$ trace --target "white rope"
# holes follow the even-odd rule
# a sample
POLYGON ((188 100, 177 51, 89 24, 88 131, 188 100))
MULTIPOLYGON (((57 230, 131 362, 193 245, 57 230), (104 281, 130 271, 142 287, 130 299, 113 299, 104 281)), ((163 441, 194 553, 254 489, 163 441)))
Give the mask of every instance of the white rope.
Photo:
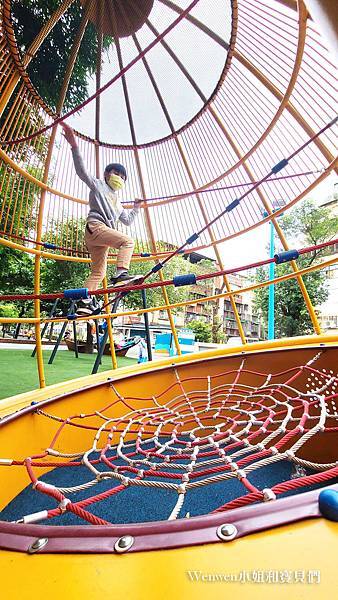
MULTIPOLYGON (((109 384, 118 401, 130 406, 142 401, 142 408, 128 408, 124 416, 110 416, 116 400, 93 414, 99 422, 92 439, 91 447, 83 451, 69 452, 64 449, 47 448, 48 455, 61 459, 78 459, 95 477, 88 482, 70 487, 53 487, 65 495, 84 491, 108 479, 120 485, 151 488, 173 492, 177 495, 168 520, 179 519, 187 492, 212 484, 250 477, 257 470, 286 460, 308 469, 323 471, 335 467, 338 463, 321 463, 297 457, 297 453, 311 438, 324 430, 328 417, 338 419, 334 402, 329 403, 326 398, 337 394, 338 378, 331 372, 310 370, 322 353, 318 353, 303 366, 294 367, 283 377, 285 381, 291 380, 292 385, 280 381, 281 373, 255 373, 246 368, 247 358, 241 358, 239 367, 219 374, 194 377, 196 388, 192 390, 177 368, 173 367, 174 382, 169 393, 140 398, 123 396, 114 384, 109 384), (291 430, 295 430, 294 444, 286 449, 282 446, 279 450, 275 445, 291 430), (223 470, 214 474, 198 475, 214 468, 223 470), (305 432, 298 426, 305 413, 305 432), (261 452, 270 452, 261 460, 254 457, 261 452), (109 462, 103 469, 102 452, 109 462), (309 374, 308 381, 304 389, 304 374, 309 374), (297 390, 297 382, 300 377, 303 387, 297 390), (243 383, 252 379, 256 386, 243 383), (93 464, 93 454, 96 461, 101 459, 101 463, 93 464), (136 471, 124 471, 125 466, 136 471), (245 458, 244 467, 239 463, 245 458)), ((89 415, 80 414, 66 420, 38 409, 37 414, 56 421, 66 428, 74 425, 77 418, 89 419, 92 428, 93 413, 89 415)), ((272 499, 274 495, 268 487, 264 491, 266 500, 272 499)), ((8 465, 15 459, 0 459, 0 465, 8 465)), ((28 515, 28 519, 36 517, 28 515)))

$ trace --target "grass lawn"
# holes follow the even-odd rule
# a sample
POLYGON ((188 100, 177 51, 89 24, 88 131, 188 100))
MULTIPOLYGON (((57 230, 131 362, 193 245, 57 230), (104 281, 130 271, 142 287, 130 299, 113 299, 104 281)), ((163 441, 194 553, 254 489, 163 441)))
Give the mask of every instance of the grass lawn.
MULTIPOLYGON (((0 399, 4 398, 35 389, 39 387, 38 381, 37 366, 36 358, 31 357, 32 350, 26 349, 0 349, 0 399)), ((78 354, 80 358, 76 359, 74 353, 67 351, 59 351, 56 356, 52 365, 48 365, 48 360, 52 350, 44 350, 45 372, 47 386, 48 385, 90 374, 95 360, 95 355, 78 354)), ((112 364, 110 356, 104 356, 99 371, 112 369, 112 364)), ((118 366, 121 367, 136 363, 135 359, 123 357, 118 357, 118 366)))

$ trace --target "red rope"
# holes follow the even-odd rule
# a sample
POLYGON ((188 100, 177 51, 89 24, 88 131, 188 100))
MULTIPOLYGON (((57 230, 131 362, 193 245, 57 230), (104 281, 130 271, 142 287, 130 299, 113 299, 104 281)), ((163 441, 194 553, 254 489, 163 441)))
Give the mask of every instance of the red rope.
MULTIPOLYGON (((196 281, 201 281, 235 273, 267 265, 277 260, 274 257, 242 266, 201 275, 196 276, 196 281)), ((17 300, 54 300, 60 298, 64 298, 64 294, 61 292, 48 294, 14 294, 0 295, 0 301, 4 301, 8 300, 12 301, 17 300)), ((127 286, 121 286, 121 291, 128 292, 144 289, 150 289, 158 287, 163 287, 174 284, 173 280, 159 281, 127 286)), ((299 254, 306 254, 338 243, 338 238, 327 242, 325 242, 298 250, 299 254)), ((116 293, 118 288, 110 287, 88 292, 90 296, 98 296, 107 293, 116 293)))
MULTIPOLYGON (((256 182, 246 182, 248 183, 243 183, 202 190, 198 192, 192 191, 184 194, 184 198, 190 195, 221 191, 249 186, 256 182)), ((0 234, 16 239, 35 244, 43 247, 48 241, 38 241, 35 239, 4 231, 0 231, 0 234)), ((59 250, 82 256, 89 256, 89 252, 78 250, 72 247, 61 246, 53 243, 54 248, 46 248, 50 250, 59 250)), ((274 181, 310 175, 321 171, 311 171, 278 177, 272 178, 274 179, 270 181, 274 181)), ((165 199, 174 199, 176 198, 181 199, 182 195, 178 194, 176 195, 172 195, 149 198, 142 199, 142 202, 148 202, 165 199)), ((145 254, 156 257, 168 255, 168 251, 164 251, 160 252, 134 253, 133 257, 141 257, 145 254)), ((108 258, 116 258, 117 254, 109 253, 108 258)), ((130 204, 127 202, 122 202, 122 204, 130 204)), ((185 254, 192 251, 186 250, 185 254)))
MULTIPOLYGON (((213 388, 210 383, 198 391, 190 391, 192 382, 205 380, 205 377, 189 377, 177 380, 154 398, 150 398, 156 405, 136 410, 136 422, 131 418, 130 414, 116 418, 113 425, 102 430, 92 425, 81 426, 96 432, 95 441, 100 444, 98 430, 104 438, 103 449, 92 453, 100 452, 99 458, 89 460, 90 465, 103 464, 118 474, 125 473, 135 475, 137 480, 153 477, 181 482, 185 464, 177 465, 181 471, 170 469, 170 465, 186 460, 191 461, 195 446, 212 445, 212 450, 198 453, 198 460, 222 456, 218 442, 222 440, 228 456, 245 475, 238 479, 248 493, 221 506, 213 512, 227 511, 264 500, 264 495, 249 479, 251 472, 250 467, 257 468, 272 464, 274 460, 286 460, 283 455, 271 460, 274 451, 268 447, 252 447, 252 441, 258 436, 259 441, 273 432, 275 439, 269 441, 278 449, 291 447, 290 440, 311 430, 311 426, 305 427, 309 417, 319 419, 318 399, 302 398, 297 389, 289 389, 290 383, 298 379, 304 385, 304 373, 323 377, 324 382, 338 381, 331 373, 323 372, 308 365, 289 368, 270 376, 269 381, 276 377, 281 378, 281 382, 267 383, 265 388, 260 386, 262 375, 266 380, 267 374, 242 368, 234 369, 212 376, 213 388), (199 429, 201 419, 206 430, 213 418, 200 412, 207 406, 218 413, 222 426, 231 425, 226 431, 215 432, 211 442, 207 434, 201 439, 186 441, 185 437, 188 433, 199 429), (170 437, 180 453, 169 455, 162 452, 156 440, 149 444, 146 437, 154 435, 161 425, 168 427, 166 421, 175 415, 177 421, 171 431, 161 430, 158 436, 170 437), (112 442, 115 433, 121 439, 120 432, 123 438, 137 432, 136 444, 128 453, 128 444, 122 449, 112 442), (281 425, 291 405, 292 401, 291 426, 297 418, 297 425, 292 429, 282 430, 281 425), (246 383, 248 374, 256 376, 256 386, 251 386, 249 391, 239 381, 241 375, 246 383), (168 400, 168 390, 172 390, 172 398, 167 405, 158 406, 159 395, 166 394, 168 400), (164 462, 165 471, 161 469, 161 463, 155 464, 139 460, 140 454, 149 461, 153 457, 161 458, 164 462), (227 388, 213 384, 220 377, 225 378, 227 388), (250 414, 254 415, 253 427, 258 428, 250 434, 250 414), (237 458, 232 451, 246 448, 237 458), (235 375, 233 381, 229 382, 229 374, 235 375), (189 391, 185 389, 185 382, 189 382, 189 391), (126 464, 114 464, 122 459, 126 464), (246 437, 235 439, 244 432, 246 437), (278 388, 287 386, 286 392, 278 388), (134 430, 135 422, 140 426, 134 430), (176 395, 179 389, 181 398, 176 395), (141 447, 146 442, 146 449, 141 447)), ((34 472, 34 468, 83 466, 83 462, 78 460, 66 462, 62 456, 60 462, 45 462, 41 459, 49 458, 47 450, 20 461, 13 461, 13 465, 25 467, 32 483, 37 491, 53 498, 59 506, 47 512, 48 518, 59 516, 67 511, 94 525, 109 525, 110 523, 87 512, 86 507, 114 496, 127 489, 127 482, 78 502, 72 502, 57 488, 38 480, 34 472)), ((324 483, 338 476, 338 466, 322 472, 277 484, 270 489, 278 495, 307 486, 324 483)), ((95 413, 75 414, 66 418, 57 418, 58 423, 49 448, 60 443, 60 436, 67 426, 79 426, 74 420, 87 418, 92 422, 93 417, 108 418, 102 411, 113 410, 117 402, 122 406, 126 399, 112 386, 117 399, 95 413)), ((213 466, 196 462, 189 473, 189 481, 195 481, 203 477, 223 475, 236 467, 227 461, 213 466)), ((327 390, 326 405, 338 397, 338 393, 327 390)), ((331 433, 338 431, 338 427, 324 427, 322 432, 331 433)), ((327 423, 331 423, 331 414, 328 406, 327 423)), ((137 398, 144 403, 147 398, 137 398)), ((36 415, 43 416, 37 409, 36 415)), ((129 479, 131 486, 135 479, 129 479)), ((238 476, 234 471, 232 478, 238 476)))
POLYGON ((322 483, 338 476, 338 466, 333 468, 328 470, 329 471, 322 472, 281 483, 276 485, 272 488, 275 493, 279 494, 302 487, 318 483, 322 483))
MULTIPOLYGON (((256 183, 259 183, 256 181, 252 181, 250 182, 242 183, 206 189, 195 191, 197 190, 192 190, 189 192, 185 192, 181 194, 173 194, 155 197, 146 198, 142 198, 142 202, 149 202, 149 203, 157 201, 170 199, 171 200, 180 200, 198 194, 198 195, 207 193, 223 191, 245 187, 251 186, 256 183)), ((272 179, 267 180, 267 183, 282 180, 304 176, 308 176, 320 172, 320 170, 313 170, 309 171, 276 177, 272 179)), ((128 204, 126 201, 122 204, 128 204)))
POLYGON ((253 492, 246 495, 231 501, 214 510, 211 514, 225 511, 243 507, 247 505, 252 504, 257 501, 265 499, 262 492, 253 492))

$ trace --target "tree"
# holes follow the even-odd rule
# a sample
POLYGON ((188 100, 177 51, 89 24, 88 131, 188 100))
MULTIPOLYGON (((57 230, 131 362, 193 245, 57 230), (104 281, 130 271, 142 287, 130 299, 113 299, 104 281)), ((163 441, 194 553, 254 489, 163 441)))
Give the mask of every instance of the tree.
MULTIPOLYGON (((33 283, 34 263, 31 255, 4 246, 0 246, 0 294, 25 294, 33 292, 33 283)), ((33 302, 29 301, 21 300, 10 304, 6 303, 2 305, 0 316, 5 317, 20 317, 33 315, 33 302)))
POLYGON ((17 308, 14 303, 8 303, 4 304, 0 303, 0 317, 11 318, 13 318, 18 316, 18 312, 17 308))
MULTIPOLYGON (((6 303, 0 304, 0 318, 14 318, 18 316, 18 311, 17 307, 14 303, 10 303, 6 303)), ((3 323, 2 326, 2 335, 4 336, 6 331, 9 326, 3 323)))
MULTIPOLYGON (((36 219, 37 209, 40 198, 40 190, 36 190, 34 186, 28 185, 25 179, 15 172, 7 168, 3 163, 0 167, 0 178, 2 191, 1 195, 0 210, 0 235, 3 233, 15 234, 19 233, 24 237, 31 237, 30 224, 34 223, 36 219)), ((27 171, 36 178, 41 177, 42 173, 41 169, 27 167, 27 171)))
MULTIPOLYGON (((317 207, 313 200, 308 199, 294 208, 291 212, 282 217, 281 222, 282 227, 287 237, 296 242, 296 241, 308 245, 316 245, 335 238, 338 230, 338 217, 333 215, 329 208, 323 207, 317 207)), ((327 250, 319 250, 312 253, 310 257, 309 265, 320 256, 326 255, 327 250)))
MULTIPOLYGON (((89 264, 80 262, 48 259, 45 259, 41 264, 41 289, 43 293, 51 293, 83 287, 84 282, 89 273, 89 264)), ((58 239, 62 245, 70 244, 67 240, 77 239, 78 247, 82 246, 85 228, 85 219, 76 220, 70 217, 63 225, 62 228, 58 228, 58 233, 52 228, 46 237, 46 241, 55 241, 56 233, 58 234, 58 239)), ((69 301, 59 301, 58 308, 63 309, 67 312, 69 308, 69 301)), ((49 312, 51 304, 43 301, 42 306, 44 310, 49 312)))
POLYGON ((59 260, 47 259, 43 261, 41 268, 41 286, 44 293, 50 293, 83 287, 83 284, 88 274, 88 264, 84 263, 59 260))
MULTIPOLYGON (((327 208, 317 208, 312 200, 307 200, 279 220, 282 228, 295 246, 308 245, 316 245, 334 238, 338 229, 338 218, 333 216, 327 208)), ((313 332, 313 327, 302 294, 296 279, 292 279, 275 285, 275 327, 276 337, 304 335, 313 332)), ((306 286, 313 305, 318 306, 326 300, 328 295, 324 273, 318 270, 302 277, 306 286)), ((266 324, 268 317, 268 287, 255 290, 255 310, 260 310, 266 324)), ((325 250, 316 251, 297 258, 297 265, 301 269, 320 262, 321 257, 325 255, 325 250)), ((289 262, 276 266, 276 277, 289 273, 291 269, 289 262)), ((257 270, 256 282, 260 282, 268 280, 268 271, 265 267, 257 270)))
POLYGON ((33 292, 33 281, 34 263, 31 255, 3 246, 0 246, 0 290, 2 294, 9 294, 13 293, 17 294, 33 292))
POLYGON ((215 301, 212 306, 212 324, 211 328, 212 340, 210 340, 214 343, 222 343, 225 341, 224 324, 224 319, 221 318, 218 313, 218 306, 215 301))
POLYGON ((211 342, 212 340, 212 334, 211 325, 203 321, 199 320, 195 320, 190 322, 187 326, 187 327, 195 333, 196 337, 196 341, 205 342, 211 342))
MULTIPOLYGON (((28 70, 29 76, 43 98, 51 108, 55 109, 58 101, 71 48, 83 14, 83 8, 79 2, 74 2, 49 34, 36 55, 29 64, 28 70)), ((12 0, 11 6, 15 32, 20 51, 24 55, 32 42, 46 22, 60 5, 60 0, 12 0)), ((85 31, 71 78, 64 106, 64 110, 71 110, 88 97, 87 80, 96 70, 97 46, 97 35, 94 25, 90 23, 85 31)), ((112 37, 105 36, 103 43, 104 50, 107 50, 112 43, 112 37)))

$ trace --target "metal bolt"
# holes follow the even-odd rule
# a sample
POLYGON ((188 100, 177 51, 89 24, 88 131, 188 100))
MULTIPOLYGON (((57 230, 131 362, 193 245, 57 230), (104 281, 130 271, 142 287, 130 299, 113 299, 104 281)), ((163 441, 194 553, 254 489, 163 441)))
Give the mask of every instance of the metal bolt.
POLYGON ((29 554, 33 554, 37 552, 43 548, 48 542, 48 538, 41 538, 37 539, 29 546, 28 551, 29 554))
POLYGON ((235 538, 238 532, 236 527, 232 524, 224 524, 220 526, 219 526, 217 530, 217 536, 223 541, 230 541, 235 538))
POLYGON ((114 548, 117 553, 122 553, 127 551, 130 549, 134 542, 134 538, 132 536, 128 535, 120 538, 116 541, 114 548))

